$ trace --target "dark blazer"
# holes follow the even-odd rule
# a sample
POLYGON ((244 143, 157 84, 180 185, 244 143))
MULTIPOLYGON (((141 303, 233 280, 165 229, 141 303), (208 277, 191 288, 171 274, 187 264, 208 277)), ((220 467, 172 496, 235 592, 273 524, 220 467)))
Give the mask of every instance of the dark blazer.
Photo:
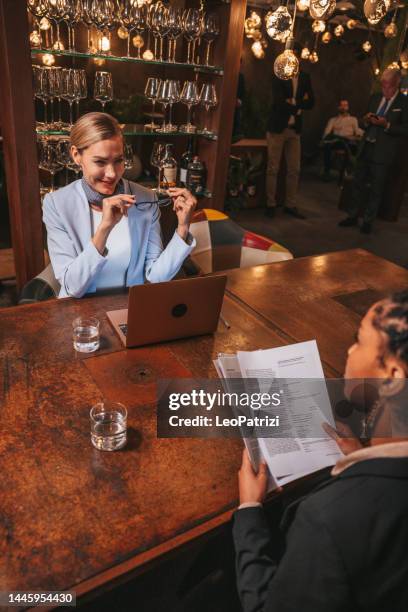
POLYGON ((273 133, 282 133, 287 126, 291 115, 295 115, 295 131, 300 134, 302 127, 302 114, 298 115, 296 114, 299 109, 304 110, 310 110, 314 105, 315 101, 310 76, 306 73, 300 70, 296 98, 296 105, 288 104, 287 99, 293 98, 293 87, 291 79, 287 81, 278 79, 274 74, 272 80, 272 93, 273 99, 267 130, 273 133))
POLYGON ((273 544, 263 509, 259 507, 239 510, 234 514, 233 532, 236 554, 238 588, 244 612, 408 612, 408 458, 382 458, 362 461, 351 466, 337 477, 327 481, 302 501, 290 506, 284 516, 282 527, 286 533, 286 550, 278 566, 274 559, 273 544))
MULTIPOLYGON (((377 127, 375 136, 376 140, 373 158, 373 162, 383 164, 392 164, 398 151, 400 140, 402 137, 408 138, 408 97, 399 93, 385 115, 386 120, 390 122, 390 128, 386 130, 380 127, 377 127)), ((370 99, 367 112, 376 113, 382 98, 382 94, 374 94, 370 99)), ((370 129, 367 126, 363 139, 363 143, 370 129)))

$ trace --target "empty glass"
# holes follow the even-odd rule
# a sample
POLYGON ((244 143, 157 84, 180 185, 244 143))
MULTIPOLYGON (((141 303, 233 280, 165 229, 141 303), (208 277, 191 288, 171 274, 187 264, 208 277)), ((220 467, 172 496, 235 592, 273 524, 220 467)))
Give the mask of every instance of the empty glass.
POLYGON ((124 148, 124 164, 125 170, 130 170, 133 166, 133 150, 131 145, 125 143, 124 148))
MULTIPOLYGON (((210 83, 205 83, 202 87, 200 94, 200 102, 205 108, 207 113, 206 120, 206 125, 207 123, 208 112, 210 108, 214 108, 218 102, 217 97, 216 90, 214 85, 210 83)), ((205 133, 209 133, 212 131, 206 126, 201 130, 205 133)))
POLYGON ((79 317, 74 320, 72 324, 73 332, 73 345, 75 350, 79 352, 87 352, 85 353, 93 352, 99 349, 100 343, 100 325, 99 320, 93 317, 79 317))
POLYGON ((150 100, 152 104, 152 119, 151 123, 145 124, 145 128, 150 129, 155 129, 159 128, 159 125, 155 123, 154 119, 155 107, 161 82, 161 79, 150 77, 152 78, 148 78, 145 88, 144 95, 150 100))
POLYGON ((38 152, 39 168, 51 174, 51 187, 50 191, 54 192, 54 178, 56 173, 60 171, 63 167, 60 156, 59 143, 53 140, 40 140, 38 143, 38 152))
POLYGON ((65 100, 69 104, 70 128, 73 126, 73 104, 76 98, 76 93, 78 85, 78 81, 75 69, 62 69, 62 91, 61 98, 65 100))
POLYGON ((181 8, 169 7, 168 12, 167 23, 168 27, 168 31, 167 35, 169 43, 168 48, 168 62, 176 62, 176 50, 177 40, 183 31, 183 12, 181 8))
POLYGON ((127 441, 127 410, 125 406, 117 402, 112 402, 105 400, 94 405, 90 411, 91 431, 91 439, 93 446, 99 450, 106 451, 114 451, 124 447, 127 441))
POLYGON ((100 71, 95 72, 94 91, 94 98, 99 101, 102 105, 102 110, 104 111, 106 103, 113 100, 113 86, 112 75, 110 72, 100 71))
POLYGON ((218 18, 217 14, 205 14, 203 21, 203 28, 201 36, 207 43, 205 65, 209 66, 210 47, 214 40, 219 36, 220 30, 218 18))
POLYGON ((172 105, 180 100, 180 86, 179 81, 173 80, 166 80, 161 82, 158 94, 158 101, 163 104, 164 110, 164 119, 162 127, 157 131, 164 132, 172 132, 177 131, 177 126, 172 124, 172 105), (166 109, 169 105, 169 122, 166 124, 166 109))
POLYGON ((188 42, 188 52, 187 63, 195 63, 195 44, 197 39, 200 35, 202 27, 202 23, 201 12, 197 9, 189 9, 185 12, 183 21, 184 29, 184 35, 188 42))
POLYGON ((45 68, 37 66, 33 66, 34 93, 35 97, 40 100, 41 100, 44 105, 44 128, 47 129, 48 125, 48 111, 49 89, 49 85, 48 74, 45 68))
POLYGON ((188 110, 187 117, 187 124, 180 126, 180 130, 186 132, 190 133, 196 131, 196 127, 191 123, 191 112, 192 106, 196 105, 200 102, 200 98, 198 89, 196 81, 185 81, 180 97, 180 102, 186 105, 188 110))

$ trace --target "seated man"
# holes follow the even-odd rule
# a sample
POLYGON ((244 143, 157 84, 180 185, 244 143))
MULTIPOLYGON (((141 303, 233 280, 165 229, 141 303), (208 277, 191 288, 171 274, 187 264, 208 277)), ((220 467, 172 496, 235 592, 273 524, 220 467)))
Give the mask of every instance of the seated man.
POLYGON ((357 141, 364 132, 359 128, 357 118, 349 114, 349 104, 348 100, 344 99, 339 101, 338 111, 338 115, 329 119, 323 135, 324 155, 324 169, 323 180, 330 180, 332 150, 341 150, 345 151, 345 165, 351 152, 353 155, 357 149, 357 141))

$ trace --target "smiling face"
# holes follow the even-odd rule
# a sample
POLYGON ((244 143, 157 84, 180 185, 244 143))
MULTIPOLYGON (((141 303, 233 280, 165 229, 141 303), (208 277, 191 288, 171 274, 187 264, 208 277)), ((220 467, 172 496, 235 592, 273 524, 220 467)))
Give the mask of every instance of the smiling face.
POLYGON ((82 167, 84 177, 88 184, 96 191, 104 195, 112 195, 119 181, 122 177, 124 172, 124 163, 123 140, 121 136, 115 136, 107 140, 102 140, 84 149, 80 152, 74 145, 71 150, 74 161, 82 167))

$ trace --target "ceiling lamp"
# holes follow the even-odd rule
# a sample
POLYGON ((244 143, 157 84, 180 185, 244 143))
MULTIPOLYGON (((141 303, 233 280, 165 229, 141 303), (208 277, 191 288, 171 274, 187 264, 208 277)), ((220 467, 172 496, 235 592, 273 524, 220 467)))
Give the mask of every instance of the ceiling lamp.
POLYGON ((303 12, 309 8, 310 4, 310 0, 297 0, 297 9, 302 12, 303 12))
POLYGON ((324 32, 321 39, 324 44, 328 44, 331 40, 332 39, 332 35, 329 31, 325 31, 327 32, 324 32))
POLYGON ((380 22, 387 12, 390 6, 392 0, 365 0, 364 5, 364 13, 368 21, 372 26, 380 22))
POLYGON ((390 24, 388 24, 384 30, 384 36, 389 39, 394 38, 396 37, 398 33, 398 29, 396 24, 393 20, 390 24))
POLYGON ((308 60, 310 56, 310 51, 308 47, 304 47, 301 52, 301 58, 305 60, 308 60))
POLYGON ((325 31, 326 27, 326 25, 324 21, 320 20, 314 20, 312 24, 312 31, 315 33, 320 33, 325 31))
POLYGON ((336 7, 336 0, 310 0, 310 5, 309 9, 311 17, 315 19, 319 19, 328 18, 334 11, 336 7))
POLYGON ((339 37, 343 36, 344 32, 344 27, 340 24, 336 26, 334 30, 334 35, 339 38, 339 37))
POLYGON ((252 44, 251 49, 254 55, 257 59, 263 59, 265 56, 265 52, 263 48, 262 44, 260 41, 256 41, 252 44))
POLYGON ((356 27, 357 23, 358 22, 354 19, 349 19, 346 23, 347 28, 350 30, 354 29, 356 27))
POLYGON ((369 53, 371 51, 372 47, 371 43, 367 39, 362 45, 362 49, 367 53, 369 53))
POLYGON ((312 51, 309 57, 309 61, 314 64, 315 62, 316 64, 319 60, 319 57, 316 50, 312 51))
POLYGON ((374 73, 377 77, 380 73, 380 69, 377 67, 374 72, 374 73))
POLYGON ((44 54, 42 58, 42 63, 46 66, 51 66, 55 64, 55 59, 54 55, 50 54, 44 54))
POLYGON ((295 77, 299 74, 299 61, 293 51, 294 41, 293 37, 289 37, 286 43, 284 52, 279 55, 275 60, 274 65, 274 72, 276 76, 280 79, 285 80, 289 80, 295 77))
POLYGON ((149 49, 146 49, 142 55, 142 57, 144 60, 151 61, 154 59, 154 55, 152 51, 149 49))
POLYGON ((285 6, 280 6, 274 11, 268 12, 265 17, 266 29, 269 36, 273 39, 284 43, 289 37, 292 24, 292 18, 285 6))
POLYGON ((258 28, 261 26, 262 22, 261 16, 255 11, 252 11, 250 15, 250 19, 251 19, 254 25, 253 26, 254 28, 258 28))
POLYGON ((400 67, 398 62, 395 61, 393 62, 387 66, 387 69, 392 70, 400 70, 400 67))

